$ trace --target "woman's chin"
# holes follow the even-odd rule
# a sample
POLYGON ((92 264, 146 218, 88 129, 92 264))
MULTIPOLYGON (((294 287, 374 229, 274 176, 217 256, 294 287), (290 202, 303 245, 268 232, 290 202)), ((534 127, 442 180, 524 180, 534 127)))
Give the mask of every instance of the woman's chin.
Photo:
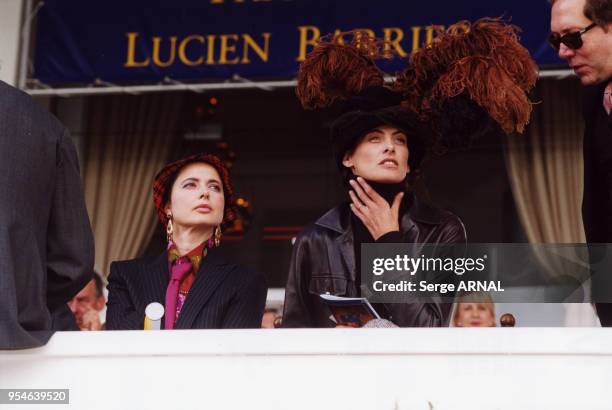
POLYGON ((216 220, 219 218, 214 218, 208 215, 198 215, 186 221, 184 221, 182 225, 188 228, 192 228, 202 229, 213 228, 221 224, 216 220))
POLYGON ((405 175, 392 175, 387 174, 383 175, 374 175, 370 177, 363 177, 367 180, 373 182, 385 184, 395 184, 404 181, 405 177, 405 175))
POLYGON ((367 175, 358 175, 369 181, 386 184, 395 184, 404 181, 407 175, 406 171, 401 171, 397 169, 376 169, 375 172, 367 173, 363 173, 367 175))

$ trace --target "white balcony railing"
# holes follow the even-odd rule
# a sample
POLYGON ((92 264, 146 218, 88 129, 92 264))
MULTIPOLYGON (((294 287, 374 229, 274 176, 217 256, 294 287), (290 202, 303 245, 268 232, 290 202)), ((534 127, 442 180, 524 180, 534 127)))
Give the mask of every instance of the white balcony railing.
POLYGON ((394 409, 610 409, 608 394, 612 373, 612 330, 597 328, 519 328, 457 329, 434 329, 222 330, 204 330, 160 332, 67 332, 54 335, 47 346, 29 350, 0 352, 0 388, 29 389, 70 389, 70 404, 53 407, 76 409, 283 409, 348 409, 353 410, 394 409))

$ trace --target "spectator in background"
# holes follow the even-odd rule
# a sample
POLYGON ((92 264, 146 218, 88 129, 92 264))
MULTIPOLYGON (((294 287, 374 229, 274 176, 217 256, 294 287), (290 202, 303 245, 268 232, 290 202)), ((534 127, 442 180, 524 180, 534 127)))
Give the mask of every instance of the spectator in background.
POLYGON ((496 321, 495 306, 489 294, 485 292, 476 292, 458 297, 459 302, 455 306, 452 323, 454 327, 496 327, 496 321))
POLYGON ((93 276, 94 242, 82 190, 77 154, 68 130, 45 109, 26 94, 0 81, 0 185, 2 189, 0 197, 0 349, 15 349, 37 347, 45 344, 55 330, 76 329, 76 323, 66 304, 93 276))
POLYGON ((75 316, 78 327, 83 331, 92 331, 103 330, 104 326, 101 322, 100 317, 100 313, 104 308, 106 302, 103 293, 103 283, 99 274, 95 273, 93 279, 71 300, 67 303, 70 309, 75 316))

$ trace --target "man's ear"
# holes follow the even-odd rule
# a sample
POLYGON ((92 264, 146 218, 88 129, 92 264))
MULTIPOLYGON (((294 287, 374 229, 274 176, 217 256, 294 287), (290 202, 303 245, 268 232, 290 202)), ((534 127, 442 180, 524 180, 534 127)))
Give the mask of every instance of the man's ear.
POLYGON ((350 168, 351 168, 355 165, 354 164, 352 160, 352 156, 348 153, 346 153, 343 158, 342 163, 345 167, 350 168))

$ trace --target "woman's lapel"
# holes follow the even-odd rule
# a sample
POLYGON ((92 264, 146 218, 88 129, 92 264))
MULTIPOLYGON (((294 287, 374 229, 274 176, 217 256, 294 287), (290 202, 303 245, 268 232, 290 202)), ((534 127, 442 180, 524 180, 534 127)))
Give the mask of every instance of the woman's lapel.
POLYGON ((196 318, 222 282, 228 278, 236 265, 229 264, 222 258, 217 249, 211 249, 206 257, 203 258, 201 265, 187 297, 175 325, 175 329, 191 329, 196 318))
POLYGON ((169 277, 167 253, 163 252, 160 256, 154 259, 152 263, 146 266, 141 272, 143 279, 141 283, 145 284, 142 286, 143 298, 147 305, 153 302, 157 302, 163 305, 165 304, 165 295, 169 282, 169 277))

